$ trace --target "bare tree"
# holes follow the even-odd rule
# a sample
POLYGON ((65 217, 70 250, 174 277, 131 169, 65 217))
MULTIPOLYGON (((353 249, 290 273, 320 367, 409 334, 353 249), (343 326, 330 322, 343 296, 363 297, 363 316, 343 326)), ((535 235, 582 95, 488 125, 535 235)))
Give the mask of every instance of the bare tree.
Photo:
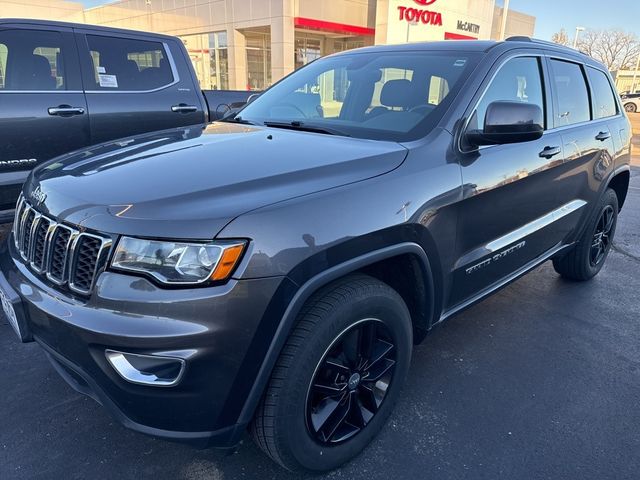
POLYGON ((570 45, 569 44, 569 38, 564 28, 563 28, 558 32, 554 33, 551 38, 551 41, 558 44, 566 46, 570 45))
POLYGON ((610 70, 614 70, 634 68, 636 60, 640 52, 640 40, 635 34, 625 32, 621 30, 588 30, 579 38, 578 45, 578 49, 582 52, 592 57, 601 62, 610 70))

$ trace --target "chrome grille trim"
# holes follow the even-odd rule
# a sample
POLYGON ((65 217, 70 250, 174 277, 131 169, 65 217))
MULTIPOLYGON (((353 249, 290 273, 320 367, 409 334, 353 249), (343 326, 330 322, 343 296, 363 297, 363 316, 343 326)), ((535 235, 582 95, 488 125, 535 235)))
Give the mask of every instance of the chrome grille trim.
POLYGON ((70 246, 79 232, 63 224, 55 224, 50 235, 47 248, 48 254, 46 273, 47 279, 60 286, 65 285, 67 276, 69 272, 68 263, 69 265, 69 256, 70 246), (65 243, 63 256, 61 260, 62 266, 62 271, 59 279, 52 274, 52 264, 58 257, 55 256, 55 250, 56 244, 52 243, 58 234, 63 230, 69 232, 69 238, 65 243))
POLYGON ((94 285, 97 273, 100 267, 101 260, 105 260, 106 253, 110 250, 112 243, 110 239, 87 233, 81 233, 76 236, 72 244, 71 251, 71 265, 69 277, 69 288, 78 293, 85 294, 89 294, 94 285), (84 238, 92 238, 101 242, 96 255, 95 265, 91 273, 91 281, 88 289, 84 289, 78 286, 74 281, 78 267, 77 263, 79 254, 78 247, 84 238))
POLYGON ((33 221, 35 221, 35 217, 36 213, 32 208, 25 206, 23 213, 21 216, 20 224, 19 250, 23 259, 27 262, 29 261, 29 255, 28 248, 24 248, 29 238, 28 234, 30 234, 31 228, 33 224, 27 225, 32 215, 34 217, 33 221))
POLYGON ((21 217, 20 213, 22 210, 24 203, 24 198, 21 194, 18 200, 15 212, 13 227, 13 233, 14 243, 17 249, 19 249, 19 228, 21 217))
POLYGON ((18 252, 26 264, 35 272, 46 277, 46 279, 58 286, 66 286, 73 292, 86 295, 92 291, 98 273, 105 264, 112 245, 111 238, 84 232, 56 221, 52 218, 38 212, 21 196, 17 205, 13 230, 14 243, 18 252), (75 281, 78 256, 77 245, 82 245, 83 239, 92 239, 100 242, 94 258, 92 254, 89 258, 89 263, 84 257, 82 276, 84 285, 79 285, 75 281), (41 238, 42 229, 47 224, 44 242, 41 238), (87 263, 94 268, 87 271, 87 263), (57 243, 62 238, 63 244, 57 243), (91 281, 86 282, 87 275, 91 281), (88 288, 83 288, 88 284, 88 288))
POLYGON ((36 219, 33 224, 31 233, 30 250, 30 256, 29 254, 31 268, 38 273, 42 273, 44 270, 46 253, 46 232, 45 235, 45 242, 43 246, 43 251, 42 256, 39 260, 37 255, 39 244, 39 234, 41 227, 46 224, 48 229, 50 222, 48 218, 40 214, 37 214, 36 219))

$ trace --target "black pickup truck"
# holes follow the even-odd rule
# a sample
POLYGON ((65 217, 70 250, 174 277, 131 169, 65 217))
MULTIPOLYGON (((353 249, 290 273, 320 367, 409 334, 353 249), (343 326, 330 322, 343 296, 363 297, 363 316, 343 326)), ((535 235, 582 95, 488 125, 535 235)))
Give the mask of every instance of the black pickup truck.
POLYGON ((142 133, 176 127, 202 124, 218 118, 234 105, 245 102, 252 92, 234 91, 201 91, 186 49, 178 38, 156 34, 68 23, 0 18, 0 223, 11 220, 20 189, 29 172, 37 165, 64 153, 89 146, 142 133))

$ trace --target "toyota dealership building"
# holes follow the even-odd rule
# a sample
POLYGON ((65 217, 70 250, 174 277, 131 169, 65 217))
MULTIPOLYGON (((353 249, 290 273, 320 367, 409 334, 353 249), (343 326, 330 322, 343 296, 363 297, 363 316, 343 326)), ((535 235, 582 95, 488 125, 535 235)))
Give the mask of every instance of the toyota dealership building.
POLYGON ((534 35, 535 17, 510 10, 503 24, 502 9, 495 5, 495 0, 122 0, 85 10, 80 3, 57 0, 0 0, 0 16, 42 18, 164 33, 178 36, 184 41, 203 89, 249 89, 262 90, 292 71, 321 56, 364 46, 438 40, 481 39, 497 39, 514 35, 534 35))

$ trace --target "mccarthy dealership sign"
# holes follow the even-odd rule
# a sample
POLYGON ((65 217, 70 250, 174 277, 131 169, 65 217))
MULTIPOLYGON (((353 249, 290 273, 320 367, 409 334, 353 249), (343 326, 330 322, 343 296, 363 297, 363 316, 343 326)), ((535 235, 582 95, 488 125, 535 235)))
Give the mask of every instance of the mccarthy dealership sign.
MULTIPOLYGON (((420 22, 426 25, 442 26, 442 14, 439 12, 424 8, 419 8, 403 6, 398 6, 399 18, 402 21, 406 21, 412 23, 420 22)), ((425 7, 434 4, 437 0, 414 0, 415 3, 425 7)))

